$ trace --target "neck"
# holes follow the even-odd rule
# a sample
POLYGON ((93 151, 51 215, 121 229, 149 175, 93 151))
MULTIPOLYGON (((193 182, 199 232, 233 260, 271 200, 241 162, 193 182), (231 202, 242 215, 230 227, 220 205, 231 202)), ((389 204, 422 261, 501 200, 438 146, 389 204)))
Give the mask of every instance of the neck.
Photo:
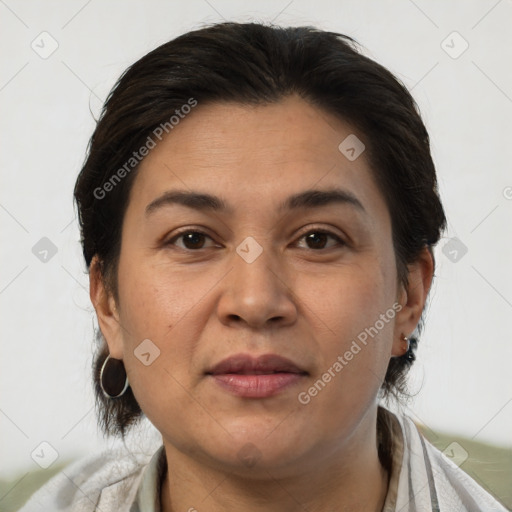
POLYGON ((179 451, 173 446, 164 442, 169 468, 162 483, 161 498, 161 512, 195 511, 226 512, 243 510, 249 512, 294 512, 298 509, 313 510, 317 512, 325 512, 333 510, 350 511, 381 512, 386 498, 389 478, 388 471, 380 465, 377 448, 376 410, 365 429, 363 423, 347 445, 331 451, 330 456, 313 465, 303 464, 308 469, 301 471, 296 467, 294 473, 275 475, 270 469, 260 478, 248 478, 207 466, 179 451))

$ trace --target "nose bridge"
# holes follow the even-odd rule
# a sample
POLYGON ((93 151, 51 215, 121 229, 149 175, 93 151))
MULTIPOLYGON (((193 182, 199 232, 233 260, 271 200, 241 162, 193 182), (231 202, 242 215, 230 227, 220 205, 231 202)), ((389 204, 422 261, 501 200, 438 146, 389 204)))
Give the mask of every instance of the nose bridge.
POLYGON ((288 287, 284 284, 284 279, 279 276, 279 262, 273 253, 271 247, 266 247, 263 239, 261 245, 254 237, 247 237, 236 248, 236 252, 233 256, 233 269, 227 276, 226 287, 219 303, 219 313, 224 320, 239 318, 252 325, 261 325, 271 319, 279 319, 283 322, 292 320, 296 312, 288 287))
POLYGON ((236 285, 240 287, 238 291, 250 295, 252 290, 257 291, 259 287, 263 293, 270 294, 276 285, 274 281, 276 277, 274 269, 276 266, 276 261, 272 254, 272 250, 267 246, 260 245, 254 238, 248 236, 236 249, 236 256, 234 256, 234 268, 236 285))

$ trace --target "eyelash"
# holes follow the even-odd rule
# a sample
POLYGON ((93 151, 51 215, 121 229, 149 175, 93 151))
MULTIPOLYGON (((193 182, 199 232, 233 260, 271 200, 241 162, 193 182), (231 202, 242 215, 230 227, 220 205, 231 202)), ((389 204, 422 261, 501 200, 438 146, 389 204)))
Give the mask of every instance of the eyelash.
MULTIPOLYGON (((348 244, 337 235, 330 231, 323 228, 312 228, 306 232, 301 235, 298 240, 302 239, 308 235, 313 233, 318 234, 324 234, 336 240, 338 244, 337 246, 317 249, 306 248, 316 252, 317 252, 347 245, 348 244)), ((183 230, 179 232, 163 245, 174 245, 175 241, 187 234, 198 234, 203 235, 208 238, 212 239, 208 234, 198 229, 192 229, 188 228, 183 230)), ((206 248, 190 249, 188 248, 178 247, 186 251, 197 252, 206 248)))

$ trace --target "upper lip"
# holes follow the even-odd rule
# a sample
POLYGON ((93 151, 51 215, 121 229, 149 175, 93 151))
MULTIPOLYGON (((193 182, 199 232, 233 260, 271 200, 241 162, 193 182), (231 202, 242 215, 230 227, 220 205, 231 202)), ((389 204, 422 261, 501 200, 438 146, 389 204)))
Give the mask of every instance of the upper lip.
POLYGON ((223 374, 253 374, 258 373, 262 374, 269 373, 282 372, 304 374, 308 373, 289 359, 275 354, 267 354, 256 357, 246 354, 236 354, 223 360, 211 368, 205 373, 214 375, 223 374))

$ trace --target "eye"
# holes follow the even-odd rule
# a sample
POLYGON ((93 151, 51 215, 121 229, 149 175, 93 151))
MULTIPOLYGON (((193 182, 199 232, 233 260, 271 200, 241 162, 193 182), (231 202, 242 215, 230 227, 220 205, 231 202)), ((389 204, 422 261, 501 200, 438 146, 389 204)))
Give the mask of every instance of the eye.
MULTIPOLYGON (((311 249, 318 250, 327 249, 338 246, 345 246, 346 244, 340 237, 327 230, 318 228, 309 231, 300 237, 299 240, 304 239, 307 245, 306 249, 311 249), (336 242, 330 246, 326 246, 329 238, 336 242)), ((177 234, 166 243, 166 245, 174 245, 186 250, 198 250, 206 248, 204 244, 207 238, 213 242, 212 238, 202 231, 194 230, 187 230, 177 234), (182 244, 175 243, 182 238, 182 244)), ((209 246, 213 247, 214 245, 209 246)))
POLYGON ((165 244, 168 245, 176 245, 182 249, 191 250, 196 250, 205 248, 204 245, 205 239, 213 240, 207 234, 200 231, 194 230, 187 230, 189 231, 184 231, 176 235, 165 244), (175 243, 178 239, 183 239, 183 246, 175 243))
POLYGON ((346 244, 340 237, 333 233, 327 230, 323 229, 315 229, 308 232, 301 236, 299 240, 304 239, 308 245, 306 248, 317 250, 327 249, 338 246, 345 246, 346 244), (334 239, 337 243, 326 248, 326 243, 329 238, 334 239))

